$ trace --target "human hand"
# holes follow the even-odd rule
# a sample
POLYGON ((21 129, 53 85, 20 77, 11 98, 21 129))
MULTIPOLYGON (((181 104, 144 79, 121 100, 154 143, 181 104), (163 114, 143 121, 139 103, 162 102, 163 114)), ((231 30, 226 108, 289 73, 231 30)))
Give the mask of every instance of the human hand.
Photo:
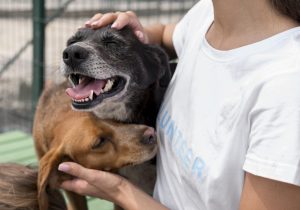
POLYGON ((60 185, 63 189, 74 192, 81 195, 86 195, 108 200, 123 208, 124 209, 137 210, 141 209, 146 210, 168 210, 168 208, 164 206, 155 200, 150 196, 132 184, 124 178, 118 175, 103 171, 94 170, 85 168, 76 163, 70 162, 66 162, 59 165, 58 170, 62 171, 68 174, 75 176, 76 178, 72 180, 65 181, 60 185))
POLYGON ((65 181, 61 184, 61 188, 65 189, 65 190, 74 192, 78 194, 83 195, 91 196, 103 199, 108 200, 119 205, 120 201, 118 199, 122 189, 123 185, 128 182, 122 177, 118 175, 103 171, 96 170, 90 169, 85 168, 78 164, 73 162, 66 162, 59 165, 58 170, 62 171, 77 178, 65 181))
POLYGON ((128 12, 119 12, 102 14, 100 13, 95 14, 91 19, 86 22, 85 23, 85 27, 89 28, 96 29, 100 28, 109 24, 112 24, 111 28, 119 29, 117 30, 121 29, 127 25, 131 28, 140 41, 144 43, 149 43, 149 39, 143 27, 135 13, 131 11, 126 11, 128 12))

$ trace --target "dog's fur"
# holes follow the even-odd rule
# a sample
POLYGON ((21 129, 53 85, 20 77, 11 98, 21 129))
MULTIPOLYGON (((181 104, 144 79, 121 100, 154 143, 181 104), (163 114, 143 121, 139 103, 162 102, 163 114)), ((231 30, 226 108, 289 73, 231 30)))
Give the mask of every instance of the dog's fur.
MULTIPOLYGON (((47 210, 48 202, 47 187, 54 188, 58 186, 63 180, 71 178, 57 170, 58 165, 64 161, 74 161, 88 168, 111 171, 127 165, 138 164, 152 158, 155 154, 157 149, 156 138, 154 129, 144 125, 126 124, 114 122, 110 120, 102 120, 96 117, 91 113, 73 111, 70 105, 71 101, 65 94, 66 82, 58 86, 55 86, 44 91, 39 101, 34 120, 33 133, 37 154, 40 160, 38 182, 38 191, 39 205, 42 210, 47 210)), ((73 210, 83 210, 87 209, 85 197, 74 194, 76 193, 67 192, 73 210)))
MULTIPOLYGON (((2 163, 0 166, 0 210, 44 210, 38 207, 37 193, 38 189, 37 188, 38 170, 35 168, 14 163, 2 163)), ((67 210, 67 208, 63 197, 59 190, 55 189, 48 189, 47 193, 49 198, 49 210, 67 210)))
MULTIPOLYGON (((89 80, 82 80, 93 82, 93 79, 107 83, 109 78, 121 78, 123 82, 119 82, 120 85, 113 91, 106 94, 93 95, 93 100, 83 100, 87 95, 78 96, 68 89, 67 92, 73 99, 72 105, 75 110, 87 111, 95 113, 98 118, 107 119, 114 119, 122 122, 144 124, 155 127, 156 117, 165 92, 173 73, 169 66, 168 56, 162 48, 156 45, 145 44, 139 41, 130 28, 126 27, 121 30, 112 29, 110 25, 96 30, 84 28, 80 30, 72 37, 68 41, 67 46, 63 53, 63 61, 61 67, 61 71, 65 76, 70 78, 75 90, 79 87, 78 82, 79 77, 89 80)), ((147 163, 132 167, 119 169, 119 174, 123 175, 136 184, 149 194, 152 194, 156 176, 155 165, 147 163), (146 170, 148 182, 140 183, 139 178, 144 176, 146 170)))
MULTIPOLYGON (((69 39, 67 46, 63 53, 63 60, 61 70, 66 77, 72 78, 71 83, 76 84, 75 74, 91 78, 99 79, 106 83, 108 78, 122 78, 123 83, 119 89, 108 94, 102 94, 92 101, 83 102, 73 101, 73 108, 82 111, 91 111, 95 113, 97 117, 105 119, 115 119, 123 122, 138 123, 142 123, 154 127, 157 113, 163 96, 172 74, 169 67, 168 56, 159 46, 144 44, 139 41, 130 28, 126 27, 121 30, 112 29, 109 25, 100 29, 96 30, 84 28, 79 30, 74 36, 69 39)), ((76 99, 74 94, 71 98, 76 99)), ((82 97, 76 98, 81 99, 82 97)))

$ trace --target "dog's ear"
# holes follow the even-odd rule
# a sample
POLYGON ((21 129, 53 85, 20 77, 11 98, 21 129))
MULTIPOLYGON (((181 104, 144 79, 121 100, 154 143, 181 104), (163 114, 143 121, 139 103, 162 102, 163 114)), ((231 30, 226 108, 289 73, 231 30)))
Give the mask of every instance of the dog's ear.
POLYGON ((53 175, 57 173, 57 170, 58 166, 62 161, 62 157, 63 157, 61 149, 55 148, 53 148, 47 152, 41 159, 39 163, 38 184, 37 182, 38 194, 38 199, 39 209, 48 210, 49 204, 49 200, 47 190, 50 180, 53 175))
POLYGON ((162 87, 167 87, 172 76, 171 73, 169 65, 169 60, 168 56, 164 50, 160 47, 156 45, 145 45, 145 49, 143 53, 139 53, 141 54, 143 61, 145 69, 146 68, 149 75, 147 77, 143 77, 147 81, 144 81, 144 84, 148 84, 149 85, 157 81, 159 81, 159 85, 162 87))

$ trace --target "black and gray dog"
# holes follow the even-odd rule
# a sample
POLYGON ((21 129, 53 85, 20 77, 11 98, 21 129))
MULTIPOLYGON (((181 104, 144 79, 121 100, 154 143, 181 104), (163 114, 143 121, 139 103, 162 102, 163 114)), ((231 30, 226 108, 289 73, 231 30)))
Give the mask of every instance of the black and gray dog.
MULTIPOLYGON (((63 53, 63 62, 61 70, 66 77, 68 77, 73 87, 66 90, 67 94, 72 98, 72 105, 74 109, 81 111, 91 111, 98 117, 104 119, 113 119, 119 121, 130 123, 144 124, 154 127, 159 108, 161 104, 164 94, 172 76, 167 55, 163 49, 158 46, 141 43, 129 27, 119 30, 113 29, 109 26, 97 30, 87 29, 88 28, 81 29, 72 37, 68 40, 67 47, 63 53)), ((119 173, 127 178, 151 195, 155 181, 155 165, 148 162, 141 165, 123 168, 119 173)))
POLYGON ((105 119, 112 119, 124 122, 133 123, 143 123, 151 126, 155 126, 155 119, 165 91, 168 84, 171 78, 171 73, 168 62, 168 58, 166 54, 159 46, 144 44, 139 41, 130 28, 126 27, 121 30, 115 30, 109 26, 96 30, 84 28, 79 30, 75 35, 68 40, 67 47, 63 53, 63 64, 61 69, 65 76, 67 76, 74 87, 66 89, 67 94, 72 98, 72 105, 74 109, 82 111, 92 111, 97 117, 105 119))

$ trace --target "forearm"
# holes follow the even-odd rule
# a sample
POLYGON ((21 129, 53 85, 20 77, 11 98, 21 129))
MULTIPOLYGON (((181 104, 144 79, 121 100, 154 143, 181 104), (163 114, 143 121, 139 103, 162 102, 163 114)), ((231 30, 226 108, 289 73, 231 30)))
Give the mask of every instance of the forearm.
POLYGON ((117 204, 126 210, 141 210, 139 209, 148 210, 154 210, 152 209, 159 210, 167 210, 168 208, 164 206, 155 200, 150 196, 132 184, 126 180, 124 180, 120 186, 118 195, 116 196, 116 200, 117 204))
POLYGON ((300 209, 300 187, 295 185, 282 182, 262 177, 258 176, 248 173, 246 173, 245 178, 243 189, 241 197, 240 206, 239 210, 284 210, 296 210, 300 209))
POLYGON ((161 24, 157 24, 148 26, 144 28, 149 40, 149 43, 153 44, 157 44, 162 46, 166 51, 169 55, 171 59, 176 58, 176 54, 173 43, 172 38, 176 23, 172 23, 174 24, 165 24, 167 25, 161 24))

